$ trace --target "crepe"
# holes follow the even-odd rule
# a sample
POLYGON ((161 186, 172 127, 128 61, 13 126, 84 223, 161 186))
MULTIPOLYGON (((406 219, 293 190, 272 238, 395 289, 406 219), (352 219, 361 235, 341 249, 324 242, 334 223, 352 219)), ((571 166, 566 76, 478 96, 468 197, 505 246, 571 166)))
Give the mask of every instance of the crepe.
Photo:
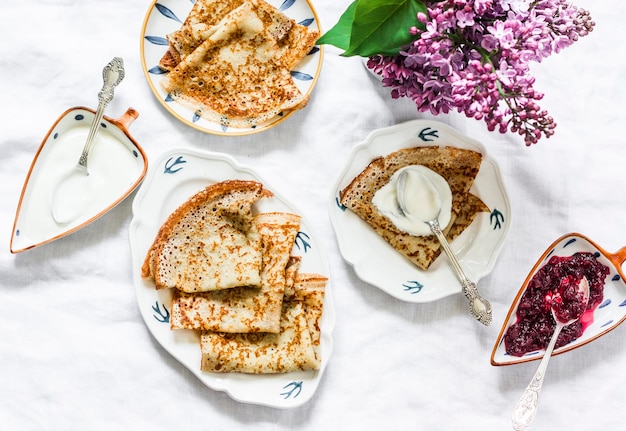
POLYGON ((172 329, 198 329, 233 333, 240 332, 262 332, 279 333, 281 308, 287 282, 292 283, 300 262, 300 259, 289 257, 300 225, 300 217, 294 214, 274 212, 255 215, 254 222, 261 236, 261 243, 263 256, 260 288, 238 287, 226 290, 191 294, 176 291, 172 300, 170 324, 172 329))
MULTIPOLYGON (((230 13, 244 4, 247 0, 197 0, 191 10, 180 29, 166 35, 169 45, 168 50, 161 60, 159 66, 166 71, 171 71, 187 56, 191 53, 218 30, 217 24, 230 13)), ((296 26, 296 31, 291 30, 295 22, 264 1, 251 0, 261 12, 259 15, 269 22, 269 31, 276 39, 278 44, 289 49, 284 49, 280 56, 289 55, 289 61, 284 61, 284 65, 290 69, 294 67, 297 63, 310 49, 311 40, 316 32, 310 30, 304 31, 303 26, 296 26)))
POLYGON ((297 273, 294 281, 292 290, 286 289, 285 301, 302 301, 305 309, 307 324, 308 325, 313 349, 318 360, 321 360, 320 344, 321 346, 321 331, 320 324, 323 312, 323 308, 325 292, 325 287, 328 280, 325 276, 319 274, 303 273, 297 273))
MULTIPOLYGON (((301 216, 286 212, 263 212, 252 215, 252 205, 261 198, 272 196, 260 183, 253 181, 229 180, 209 186, 193 196, 172 213, 161 227, 143 263, 142 276, 161 280, 157 288, 172 287, 170 323, 173 330, 184 329, 200 331, 201 369, 205 371, 253 373, 284 373, 299 370, 318 370, 321 362, 321 322, 327 277, 317 274, 299 274, 302 257, 291 255, 300 226, 301 216), (237 274, 231 280, 238 280, 241 272, 238 260, 244 268, 258 251, 261 256, 258 287, 245 283, 218 290, 201 291, 207 278, 213 278, 214 265, 222 263, 219 269, 225 272, 234 270, 237 274), (164 273, 176 282, 166 286, 164 273), (188 291, 180 288, 185 285, 188 291), (216 255, 219 259, 211 261, 216 255)), ((221 274, 220 283, 228 278, 227 274, 221 274)))
POLYGON ((231 288, 237 286, 261 286, 261 273, 263 252, 261 246, 261 235, 253 218, 251 208, 260 198, 273 196, 271 192, 263 188, 263 184, 253 181, 229 180, 211 185, 194 195, 174 211, 161 226, 142 266, 142 276, 153 278, 157 289, 175 288, 184 292, 202 292, 231 288))
POLYGON ((393 174, 401 168, 411 165, 423 165, 441 175, 449 184, 452 194, 452 218, 450 224, 443 230, 450 243, 469 226, 479 212, 488 211, 488 207, 477 197, 469 192, 482 162, 482 155, 475 151, 447 146, 425 146, 402 149, 383 157, 376 158, 340 192, 340 202, 366 222, 393 247, 418 267, 424 270, 428 269, 441 252, 440 244, 434 235, 426 236, 413 236, 397 229, 391 221, 380 213, 372 202, 373 195, 387 183, 393 174))
POLYGON ((284 112, 302 108, 308 101, 308 95, 302 94, 294 82, 290 71, 311 49, 319 36, 319 32, 298 24, 263 0, 246 0, 223 16, 216 24, 211 24, 221 13, 236 5, 238 1, 228 1, 226 6, 218 12, 213 2, 206 2, 202 5, 209 11, 207 22, 199 21, 199 7, 183 26, 177 36, 171 35, 170 60, 162 59, 163 66, 171 70, 160 83, 172 99, 188 107, 207 120, 234 127, 252 127, 284 112), (170 67, 178 61, 174 68, 170 67))
POLYGON ((323 306, 324 291, 327 278, 317 274, 298 274, 295 281, 293 296, 287 298, 283 304, 280 323, 280 333, 276 334, 259 333, 245 334, 229 334, 213 332, 202 332, 200 344, 202 355, 200 370, 214 372, 234 372, 258 374, 279 373, 298 371, 318 370, 321 362, 319 347, 321 337, 320 324, 323 306))
POLYGON ((197 0, 190 11, 181 28, 171 33, 166 36, 169 45, 168 50, 161 60, 159 66, 163 69, 169 71, 173 70, 179 62, 192 52, 215 31, 214 27, 223 17, 236 8, 242 5, 245 0, 197 0))

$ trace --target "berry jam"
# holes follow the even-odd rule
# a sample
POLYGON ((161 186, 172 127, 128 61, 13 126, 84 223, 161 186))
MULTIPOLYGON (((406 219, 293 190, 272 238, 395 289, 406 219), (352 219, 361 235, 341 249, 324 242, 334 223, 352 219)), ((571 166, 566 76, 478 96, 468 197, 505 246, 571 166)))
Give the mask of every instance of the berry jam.
MULTIPOLYGON (((585 312, 590 313, 602 302, 605 279, 609 272, 609 268, 597 260, 593 253, 580 253, 565 257, 554 256, 549 259, 548 263, 539 269, 529 282, 527 287, 520 300, 516 315, 517 321, 508 328, 504 336, 505 349, 508 354, 520 357, 526 353, 546 348, 555 329, 556 323, 551 312, 551 305, 555 299, 561 300, 564 306, 557 313, 561 313, 559 320, 566 321, 581 314, 580 301, 575 300, 577 286, 583 276, 588 279, 590 291, 590 296, 585 312)), ((580 319, 563 328, 556 342, 556 348, 567 344, 581 336, 585 328, 580 319)))
POLYGON ((566 324, 571 321, 578 319, 582 316, 586 309, 586 303, 585 295, 578 286, 584 281, 571 275, 563 278, 561 281, 557 291, 552 296, 548 295, 546 298, 552 308, 552 312, 557 321, 566 324))

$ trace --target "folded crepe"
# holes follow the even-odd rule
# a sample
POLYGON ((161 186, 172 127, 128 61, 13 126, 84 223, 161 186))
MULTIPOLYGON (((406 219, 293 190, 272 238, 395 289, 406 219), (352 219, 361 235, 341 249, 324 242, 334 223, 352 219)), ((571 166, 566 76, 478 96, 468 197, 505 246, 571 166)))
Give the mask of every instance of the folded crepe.
POLYGON ((160 63, 170 71, 160 83, 172 99, 188 107, 205 119, 233 127, 252 127, 281 113, 302 108, 308 101, 308 95, 302 94, 292 79, 291 70, 311 49, 319 36, 319 32, 297 23, 263 0, 246 0, 233 9, 237 1, 228 1, 226 6, 218 10, 213 2, 202 3, 208 15, 207 22, 198 17, 202 10, 200 6, 192 9, 192 13, 179 32, 170 36, 170 49, 160 63), (212 25, 213 20, 221 16, 220 20, 212 25), (220 14, 229 10, 224 16, 220 14))
MULTIPOLYGON (((212 185, 193 196, 170 215, 159 231, 143 263, 142 276, 160 280, 157 288, 173 287, 170 322, 172 329, 200 330, 201 369, 205 371, 255 373, 282 373, 300 370, 316 370, 320 368, 321 321, 327 277, 316 274, 300 274, 299 269, 302 258, 291 254, 300 225, 301 216, 284 212, 268 212, 252 215, 251 207, 259 198, 272 196, 261 184, 253 181, 230 180, 212 185), (204 291, 200 288, 219 266, 221 271, 234 271, 239 275, 228 277, 226 273, 219 277, 220 287, 226 278, 235 283, 241 278, 242 269, 250 265, 252 252, 259 252, 259 287, 253 287, 249 283, 221 289, 204 291), (166 286, 163 282, 165 278, 174 280, 166 286), (242 267, 232 262, 240 261, 242 267)), ((249 273, 245 280, 253 278, 249 273)))
POLYGON ((237 286, 261 286, 261 274, 263 253, 260 234, 252 214, 252 205, 262 198, 272 196, 271 192, 263 188, 262 184, 256 181, 228 180, 208 186, 187 200, 170 215, 159 230, 142 266, 142 277, 153 277, 157 289, 174 288, 184 292, 203 292, 231 288, 237 286))
POLYGON ((410 165, 423 165, 442 176, 449 184, 452 194, 452 215, 450 224, 443 230, 450 243, 470 225, 478 213, 489 210, 482 200, 469 192, 481 165, 482 155, 476 151, 448 146, 425 146, 401 149, 386 156, 376 158, 340 192, 340 202, 366 222, 393 247, 418 267, 424 270, 428 269, 441 252, 440 243, 434 235, 424 236, 413 236, 400 230, 371 203, 375 193, 386 184, 397 170, 410 165))
POLYGON ((316 274, 297 274, 292 295, 286 298, 283 304, 280 322, 280 332, 276 334, 260 333, 233 334, 204 331, 201 335, 201 370, 212 372, 234 372, 260 374, 318 370, 321 362, 320 341, 321 337, 320 324, 322 314, 326 277, 316 274))
POLYGON ((294 273, 298 270, 300 259, 290 257, 300 224, 300 216, 288 213, 275 212, 258 214, 254 218, 254 222, 261 236, 262 266, 260 288, 240 286, 225 290, 200 293, 187 293, 175 291, 172 299, 170 324, 172 329, 187 329, 208 330, 232 333, 243 332, 263 332, 278 333, 280 329, 280 315, 287 282, 293 282, 294 273))
POLYGON ((196 0, 190 12, 181 27, 177 30, 167 35, 168 45, 168 50, 160 61, 159 66, 163 69, 169 71, 173 70, 179 62, 192 52, 215 31, 214 26, 231 11, 243 4, 245 0, 196 0))

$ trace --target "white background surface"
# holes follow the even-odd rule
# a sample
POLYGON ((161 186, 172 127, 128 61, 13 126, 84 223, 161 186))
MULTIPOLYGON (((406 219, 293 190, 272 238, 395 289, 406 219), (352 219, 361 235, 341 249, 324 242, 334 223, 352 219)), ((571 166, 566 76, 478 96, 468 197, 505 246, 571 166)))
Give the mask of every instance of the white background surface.
MULTIPOLYGON (((268 132, 244 137, 219 137, 200 133, 176 121, 159 105, 146 83, 139 58, 140 29, 150 1, 45 0, 18 2, 1 1, 0 71, 2 115, 0 122, 0 385, 0 421, 3 429, 26 430, 120 429, 255 430, 411 429, 416 430, 510 430, 510 411, 535 370, 537 363, 495 368, 488 363, 491 350, 509 306, 530 268, 549 244, 560 235, 574 230, 585 234, 611 252, 625 246, 626 182, 624 57, 621 51, 626 42, 623 27, 626 5, 618 0, 579 0, 574 3, 590 10, 597 25, 592 34, 533 68, 537 89, 546 93, 543 103, 559 124, 555 136, 527 149, 518 137, 487 132, 482 123, 454 114, 436 118, 481 141, 500 165, 515 216, 508 240, 492 274, 481 281, 480 287, 494 306, 494 324, 484 328, 467 315, 465 300, 458 294, 430 304, 406 304, 359 280, 340 256, 328 214, 331 189, 352 148, 374 129, 425 116, 417 113, 408 100, 393 101, 356 58, 343 58, 335 48, 325 47, 324 67, 308 107, 268 132), (307 215, 329 255, 337 318, 333 355, 316 395, 306 405, 289 411, 238 403, 225 394, 210 390, 160 348, 146 328, 139 314, 132 284, 128 229, 132 197, 90 226, 66 238, 17 255, 9 253, 9 241, 20 190, 36 150, 52 123, 69 107, 81 105, 95 108, 103 66, 114 56, 123 56, 127 73, 106 113, 117 118, 131 105, 141 113, 130 129, 150 159, 175 146, 224 152, 249 165, 307 215)), ((573 352, 552 358, 534 430, 616 430, 622 422, 626 382, 626 327, 621 326, 604 337, 573 352)), ((330 29, 350 2, 318 0, 314 4, 324 29, 330 29)))

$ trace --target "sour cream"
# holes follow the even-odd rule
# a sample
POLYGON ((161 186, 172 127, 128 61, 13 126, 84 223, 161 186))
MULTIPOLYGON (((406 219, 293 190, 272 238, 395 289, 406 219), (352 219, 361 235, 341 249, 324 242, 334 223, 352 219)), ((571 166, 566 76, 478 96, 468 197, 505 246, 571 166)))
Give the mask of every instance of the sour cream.
POLYGON ((89 124, 74 125, 73 119, 68 119, 69 127, 62 124, 58 128, 60 132, 51 134, 41 151, 28 181, 28 192, 24 199, 20 212, 20 229, 25 240, 37 243, 79 225, 115 203, 135 182, 143 167, 143 161, 132 153, 133 147, 125 141, 126 137, 119 131, 111 127, 101 130, 96 137, 88 160, 89 172, 88 183, 91 184, 99 178, 98 185, 104 183, 102 187, 98 187, 87 193, 93 198, 87 203, 79 201, 86 194, 71 194, 77 202, 69 202, 78 208, 80 215, 65 225, 57 223, 52 216, 52 199, 58 186, 66 173, 74 168, 80 155, 89 131, 89 124))
POLYGON ((101 129, 96 136, 88 161, 89 175, 81 174, 76 168, 77 160, 81 153, 89 131, 89 123, 83 126, 71 128, 60 135, 53 148, 56 162, 50 167, 42 165, 41 177, 54 186, 49 199, 50 211, 58 225, 64 225, 79 221, 96 214, 119 197, 132 183, 136 176, 136 158, 130 154, 127 146, 107 130, 101 129))
POLYGON ((437 219, 443 230, 451 221, 452 194, 448 183, 441 175, 422 165, 410 165, 399 170, 392 175, 389 182, 375 193, 372 202, 381 214, 388 218, 399 230, 415 236, 425 236, 433 234, 426 221, 437 219), (406 171, 406 177, 404 194, 405 204, 407 210, 406 214, 400 209, 397 198, 398 177, 402 171, 406 171))

